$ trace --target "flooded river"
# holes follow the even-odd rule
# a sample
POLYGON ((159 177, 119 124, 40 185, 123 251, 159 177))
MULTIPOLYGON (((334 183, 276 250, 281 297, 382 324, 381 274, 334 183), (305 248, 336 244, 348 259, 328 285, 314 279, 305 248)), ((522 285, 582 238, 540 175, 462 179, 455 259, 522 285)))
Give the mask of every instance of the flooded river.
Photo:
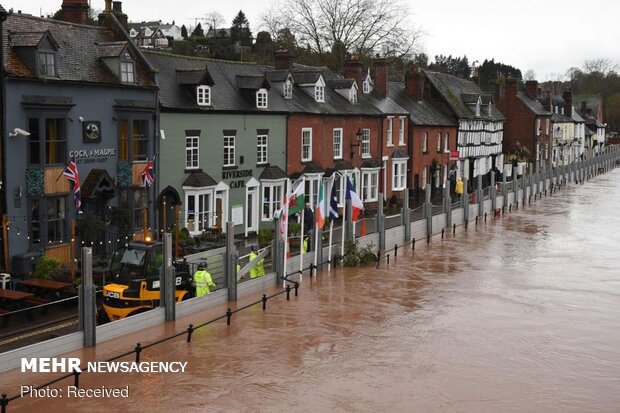
MULTIPOLYGON (((435 237, 430 245, 418 243, 415 251, 403 250, 380 268, 339 269, 321 273, 315 280, 305 276, 299 296, 288 301, 282 296, 269 301, 266 312, 257 306, 235 315, 231 326, 222 321, 197 331, 191 344, 183 337, 144 351, 143 360, 188 361, 187 374, 83 374, 82 387, 129 387, 128 399, 28 399, 12 402, 9 411, 142 412, 222 412, 226 411, 309 412, 620 412, 620 255, 620 169, 583 185, 575 185, 498 219, 459 229, 444 240, 435 237)), ((97 348, 98 359, 130 349, 136 341, 150 342, 165 331, 160 327, 97 348)), ((225 311, 222 307, 199 315, 204 321, 225 311)), ((29 378, 2 380, 12 390, 29 378)), ((39 375, 33 384, 39 384, 47 378, 39 375)), ((184 319, 178 326, 186 326, 191 319, 184 319)))

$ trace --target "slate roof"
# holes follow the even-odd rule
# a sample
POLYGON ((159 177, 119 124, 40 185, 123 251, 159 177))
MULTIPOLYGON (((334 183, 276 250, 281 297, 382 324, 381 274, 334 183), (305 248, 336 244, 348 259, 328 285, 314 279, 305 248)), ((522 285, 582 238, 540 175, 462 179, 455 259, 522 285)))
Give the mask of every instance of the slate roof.
POLYGON ((435 126, 456 126, 458 121, 434 107, 426 101, 417 101, 407 94, 404 82, 389 82, 390 91, 388 95, 409 113, 410 120, 416 125, 435 126))
POLYGON ((425 70, 424 74, 436 90, 442 97, 444 101, 450 108, 458 118, 469 119, 481 119, 493 121, 506 120, 502 113, 493 104, 489 115, 486 107, 482 108, 480 117, 475 117, 475 104, 473 98, 476 102, 479 95, 483 100, 483 104, 490 101, 491 97, 490 93, 485 93, 479 86, 468 80, 447 74, 425 70))
POLYGON ((287 178, 287 176, 281 168, 277 166, 273 165, 272 166, 266 167, 264 171, 260 174, 259 180, 271 180, 282 179, 287 178))
POLYGON ((119 194, 119 191, 114 181, 110 176, 105 169, 92 169, 81 185, 81 194, 82 198, 89 199, 95 198, 100 194, 104 194, 108 197, 112 197, 119 194))
POLYGON ((107 42, 97 43, 96 46, 99 56, 103 58, 112 57, 119 57, 122 52, 128 45, 128 41, 119 41, 117 42, 107 42))
POLYGON ((328 87, 329 87, 333 89, 351 89, 352 86, 355 81, 352 79, 335 79, 328 82, 328 87))
POLYGON ((540 116, 550 116, 551 112, 547 111, 543 105, 536 99, 532 97, 526 92, 521 90, 517 92, 517 98, 521 100, 535 115, 540 116))
POLYGON ((582 101, 586 103, 586 107, 591 109, 594 116, 598 113, 599 109, 599 95, 573 95, 573 103, 578 110, 581 110, 582 101))
POLYGON ((361 165, 361 168, 379 168, 383 165, 377 161, 373 159, 367 159, 363 161, 361 165))
POLYGON ((401 148, 399 147, 395 149, 391 156, 393 160, 394 159, 408 159, 409 157, 409 155, 401 148))
MULTIPOLYGON (((25 14, 12 13, 8 15, 6 20, 3 24, 2 45, 4 49, 4 68, 8 77, 15 77, 37 79, 36 74, 21 58, 11 44, 9 38, 14 33, 19 33, 21 43, 34 47, 31 43, 39 34, 27 41, 25 33, 40 33, 49 32, 58 45, 55 62, 58 77, 47 79, 48 82, 61 81, 69 81, 111 84, 121 84, 119 79, 106 65, 100 58, 98 49, 96 45, 119 41, 130 41, 126 34, 117 34, 110 28, 106 27, 74 24, 56 20, 36 17, 25 14)), ((155 87, 153 76, 149 66, 138 49, 134 45, 129 45, 131 52, 136 61, 136 74, 137 86, 148 87, 155 87)), ((107 18, 111 21, 120 24, 113 14, 109 14, 107 18)))
POLYGON ((268 81, 273 82, 284 82, 288 76, 289 72, 288 70, 272 70, 270 71, 266 71, 265 73, 268 81))
POLYGON ((14 47, 37 47, 41 42, 48 32, 46 30, 42 32, 19 32, 11 33, 10 38, 10 44, 14 47))
POLYGON ((201 171, 197 171, 191 173, 186 179, 183 183, 182 187, 193 187, 198 188, 216 186, 217 182, 211 177, 207 174, 201 171))
POLYGON ((159 69, 160 103, 164 109, 207 111, 262 112, 288 112, 288 106, 281 94, 272 88, 268 90, 268 109, 257 109, 254 95, 247 92, 246 87, 255 88, 263 84, 268 85, 262 67, 252 63, 227 61, 178 55, 151 50, 143 50, 144 54, 153 67, 159 69), (196 73, 207 73, 212 80, 211 100, 212 106, 197 106, 195 92, 183 86, 179 82, 187 82, 190 78, 200 76, 196 73))
POLYGON ((213 86, 214 82, 207 70, 201 69, 192 69, 190 70, 177 70, 177 76, 179 84, 186 85, 206 85, 213 86))
POLYGON ((551 117, 551 121, 554 123, 571 123, 574 121, 566 115, 559 113, 553 113, 551 117))
POLYGON ((321 71, 293 71, 292 73, 295 83, 302 85, 305 84, 313 84, 317 82, 321 74, 321 71))
POLYGON ((575 108, 573 108, 572 115, 572 120, 575 122, 580 123, 584 123, 585 121, 584 119, 578 112, 575 108))
POLYGON ((315 163, 315 162, 311 161, 306 164, 306 165, 302 173, 306 174, 319 173, 323 173, 324 169, 319 166, 315 163))

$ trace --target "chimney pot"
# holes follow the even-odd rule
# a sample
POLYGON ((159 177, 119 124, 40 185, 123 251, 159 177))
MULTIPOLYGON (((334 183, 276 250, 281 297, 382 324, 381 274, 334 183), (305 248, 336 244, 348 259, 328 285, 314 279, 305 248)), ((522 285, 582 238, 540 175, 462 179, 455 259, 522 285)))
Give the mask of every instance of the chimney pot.
POLYGON ((376 91, 384 97, 388 96, 389 92, 389 66, 387 60, 382 58, 377 58, 373 60, 374 72, 374 87, 376 91))
POLYGON ((347 54, 347 57, 344 63, 344 77, 347 79, 354 79, 356 82, 359 89, 362 89, 363 75, 363 66, 358 57, 354 55, 347 54))

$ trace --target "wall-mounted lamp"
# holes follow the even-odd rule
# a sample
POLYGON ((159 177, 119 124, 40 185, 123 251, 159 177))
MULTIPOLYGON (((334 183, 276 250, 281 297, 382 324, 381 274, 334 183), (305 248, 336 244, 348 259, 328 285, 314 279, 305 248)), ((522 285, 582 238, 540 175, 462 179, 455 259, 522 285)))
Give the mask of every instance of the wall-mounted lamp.
POLYGON ((351 159, 354 158, 354 154, 353 147, 358 146, 358 148, 361 144, 363 133, 361 129, 358 129, 357 133, 355 134, 356 138, 356 141, 350 143, 351 149, 351 159))
POLYGON ((85 118, 81 116, 78 117, 79 121, 83 123, 85 120, 85 118))
POLYGON ((31 134, 31 133, 27 131, 20 128, 16 128, 11 132, 9 132, 9 137, 15 137, 19 135, 28 136, 32 135, 31 134))

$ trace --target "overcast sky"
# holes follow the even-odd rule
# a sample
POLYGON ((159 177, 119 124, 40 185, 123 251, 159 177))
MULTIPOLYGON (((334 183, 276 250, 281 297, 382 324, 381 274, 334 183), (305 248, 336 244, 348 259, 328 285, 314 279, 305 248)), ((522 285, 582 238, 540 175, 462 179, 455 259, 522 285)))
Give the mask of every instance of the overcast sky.
MULTIPOLYGON (((617 21, 620 14, 620 1, 612 0, 436 0, 402 0, 408 5, 413 23, 425 32, 421 45, 431 59, 438 54, 458 56, 467 55, 470 62, 493 58, 497 61, 517 67, 523 72, 529 69, 534 70, 538 80, 543 81, 563 76, 569 67, 581 67, 586 59, 608 58, 620 64, 620 31, 617 21)), ((239 10, 244 10, 254 34, 259 30, 261 16, 273 0, 198 1, 193 0, 124 0, 122 6, 130 21, 159 20, 194 26, 197 18, 204 18, 208 12, 220 11, 229 25, 239 10)), ((52 14, 61 7, 62 0, 0 0, 0 4, 7 10, 11 8, 38 16, 52 14)), ((104 8, 105 0, 90 0, 92 9, 100 10, 104 8)))

